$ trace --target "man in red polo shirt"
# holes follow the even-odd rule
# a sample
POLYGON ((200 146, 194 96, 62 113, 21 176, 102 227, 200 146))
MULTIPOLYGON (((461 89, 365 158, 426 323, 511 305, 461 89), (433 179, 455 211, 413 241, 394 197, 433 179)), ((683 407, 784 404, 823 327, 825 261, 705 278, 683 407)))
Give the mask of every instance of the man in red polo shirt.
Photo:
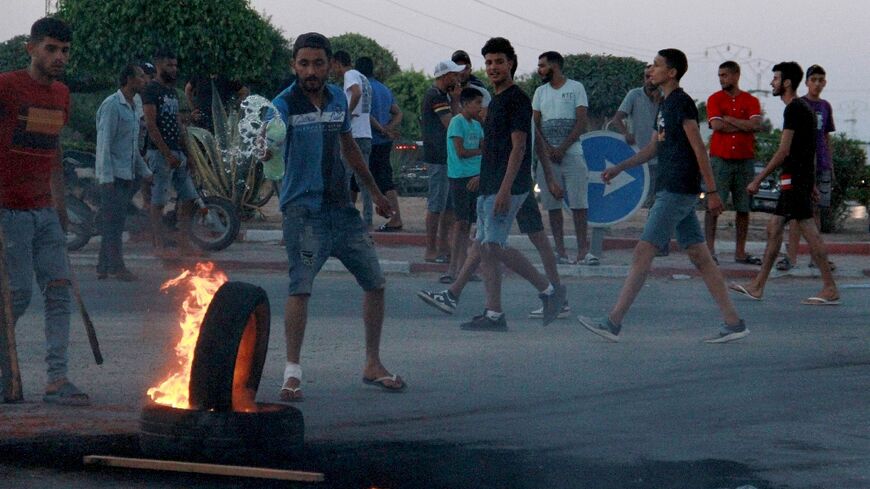
MULTIPOLYGON (((741 263, 761 265, 761 258, 747 254, 745 248, 748 228, 751 197, 745 188, 754 179, 755 133, 761 129, 762 116, 759 99, 739 89, 740 67, 735 61, 726 61, 719 66, 718 75, 722 89, 710 96, 707 102, 707 112, 709 125, 714 130, 710 145, 710 155, 718 192, 722 202, 726 203, 730 193, 736 214, 736 238, 735 261, 741 263)), ((705 215, 705 232, 708 247, 715 260, 715 237, 717 216, 708 211, 705 215)))

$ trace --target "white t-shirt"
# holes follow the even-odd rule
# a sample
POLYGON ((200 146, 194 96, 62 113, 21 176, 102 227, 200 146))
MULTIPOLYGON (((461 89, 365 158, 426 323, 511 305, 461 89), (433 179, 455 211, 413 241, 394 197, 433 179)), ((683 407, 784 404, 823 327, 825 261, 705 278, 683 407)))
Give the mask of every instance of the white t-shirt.
MULTIPOLYGON (((578 81, 569 79, 558 89, 554 89, 550 83, 538 87, 533 95, 532 106, 533 110, 541 113, 541 130, 545 138, 550 145, 556 147, 570 134, 575 124, 577 107, 588 107, 588 99, 584 86, 578 81)), ((582 154, 582 145, 577 141, 569 147, 567 152, 575 154, 582 154)))
POLYGON ((358 71, 353 69, 348 71, 344 74, 344 90, 349 105, 351 98, 351 87, 355 85, 359 85, 361 92, 361 96, 357 105, 352 113, 351 124, 351 130, 354 138, 371 138, 372 136, 370 121, 370 116, 372 101, 372 89, 370 83, 367 78, 358 71))

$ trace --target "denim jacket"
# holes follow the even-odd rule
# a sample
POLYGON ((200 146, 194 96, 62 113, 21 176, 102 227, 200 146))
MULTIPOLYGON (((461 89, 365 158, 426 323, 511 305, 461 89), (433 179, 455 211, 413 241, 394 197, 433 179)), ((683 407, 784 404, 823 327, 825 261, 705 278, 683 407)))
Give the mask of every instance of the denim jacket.
POLYGON ((127 180, 132 180, 137 177, 150 176, 151 172, 147 167, 139 151, 139 134, 140 130, 139 111, 126 100, 122 92, 119 90, 104 100, 96 114, 97 135, 95 171, 99 183, 111 183, 116 178, 127 180))

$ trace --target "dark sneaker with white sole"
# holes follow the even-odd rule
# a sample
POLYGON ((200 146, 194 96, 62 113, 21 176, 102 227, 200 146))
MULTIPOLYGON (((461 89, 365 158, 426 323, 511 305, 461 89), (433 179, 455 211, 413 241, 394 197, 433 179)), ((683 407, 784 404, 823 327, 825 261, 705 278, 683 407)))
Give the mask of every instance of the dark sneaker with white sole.
POLYGON ((507 331, 507 324, 504 314, 497 319, 491 319, 485 314, 474 316, 471 321, 461 324, 460 327, 462 330, 473 331, 501 331, 499 332, 507 331))
POLYGON ((422 290, 417 293, 418 297, 426 303, 447 314, 453 314, 456 308, 458 300, 447 290, 445 290, 438 292, 433 292, 425 290, 422 290))
POLYGON ((739 340, 745 337, 750 333, 743 320, 741 320, 738 326, 734 326, 722 325, 721 329, 714 335, 704 339, 704 342, 712 344, 721 343, 725 343, 739 340))
POLYGON ((546 326, 558 317, 566 303, 566 299, 567 291, 565 286, 560 284, 560 285, 554 287, 555 291, 551 294, 540 293, 539 296, 543 304, 542 324, 546 326))
POLYGON ((599 318, 593 319, 582 315, 578 317, 579 322, 589 331, 606 339, 612 342, 619 342, 619 334, 621 329, 621 325, 615 325, 607 318, 599 318))

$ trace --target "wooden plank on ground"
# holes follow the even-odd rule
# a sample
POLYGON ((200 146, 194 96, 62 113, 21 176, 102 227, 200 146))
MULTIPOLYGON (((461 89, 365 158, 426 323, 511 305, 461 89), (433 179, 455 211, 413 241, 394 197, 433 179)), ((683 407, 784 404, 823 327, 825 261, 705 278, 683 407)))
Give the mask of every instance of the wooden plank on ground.
POLYGON ((108 456, 84 456, 85 465, 93 465, 126 468, 203 474, 225 476, 257 478, 307 482, 321 482, 325 479, 322 473, 254 467, 222 465, 202 463, 149 459, 131 458, 108 456))

